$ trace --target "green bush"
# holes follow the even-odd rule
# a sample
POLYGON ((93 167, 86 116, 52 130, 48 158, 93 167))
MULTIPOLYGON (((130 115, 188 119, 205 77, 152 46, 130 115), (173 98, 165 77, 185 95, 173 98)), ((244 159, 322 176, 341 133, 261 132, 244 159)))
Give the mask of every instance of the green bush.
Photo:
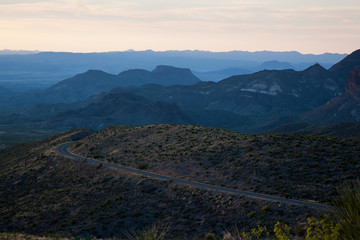
POLYGON ((255 216, 255 212, 253 211, 249 213, 248 212, 247 216, 249 219, 255 216))
POLYGON ((274 228, 274 232, 277 238, 277 239, 282 240, 290 240, 290 233, 291 227, 287 226, 286 224, 282 224, 278 221, 275 225, 274 228))
POLYGON ((306 235, 305 239, 308 240, 338 240, 339 238, 339 225, 334 223, 334 221, 328 217, 324 217, 324 218, 319 220, 314 218, 308 218, 308 226, 306 231, 306 235))

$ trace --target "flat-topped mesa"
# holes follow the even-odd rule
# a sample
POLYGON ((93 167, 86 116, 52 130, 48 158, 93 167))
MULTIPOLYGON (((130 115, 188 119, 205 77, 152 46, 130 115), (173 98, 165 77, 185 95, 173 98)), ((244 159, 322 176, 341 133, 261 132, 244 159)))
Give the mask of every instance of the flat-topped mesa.
POLYGON ((360 66, 356 66, 351 72, 347 80, 347 81, 344 92, 345 94, 349 95, 358 102, 360 103, 360 66))
POLYGON ((192 73, 190 69, 186 68, 180 68, 169 66, 163 65, 159 65, 151 72, 156 79, 158 83, 162 83, 162 85, 189 85, 194 84, 201 81, 201 80, 192 73))
POLYGON ((151 72, 156 73, 173 72, 182 72, 191 73, 190 69, 186 68, 179 68, 171 66, 165 65, 159 65, 151 72))

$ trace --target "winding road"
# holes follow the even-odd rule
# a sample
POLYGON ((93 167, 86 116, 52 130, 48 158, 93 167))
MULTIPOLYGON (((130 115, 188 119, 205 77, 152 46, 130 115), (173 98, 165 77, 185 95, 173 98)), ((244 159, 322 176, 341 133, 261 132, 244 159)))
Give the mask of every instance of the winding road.
POLYGON ((162 180, 171 181, 178 184, 192 186, 199 188, 232 194, 239 195, 255 199, 267 201, 278 202, 292 205, 303 206, 309 207, 315 209, 322 211, 326 211, 334 208, 328 205, 305 201, 292 199, 288 199, 276 196, 239 190, 213 185, 172 177, 141 170, 131 168, 113 164, 97 160, 82 157, 74 154, 69 151, 69 147, 77 141, 72 141, 63 144, 57 147, 57 151, 62 154, 68 157, 78 160, 85 161, 89 163, 100 164, 105 167, 108 167, 117 169, 131 173, 142 175, 144 176, 162 180))

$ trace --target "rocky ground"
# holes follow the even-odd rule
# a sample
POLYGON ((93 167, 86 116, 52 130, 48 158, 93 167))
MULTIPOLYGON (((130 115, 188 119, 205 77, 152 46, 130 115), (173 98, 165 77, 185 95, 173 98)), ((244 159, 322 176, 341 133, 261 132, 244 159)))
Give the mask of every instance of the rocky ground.
MULTIPOLYGON (((124 173, 120 171, 96 165, 75 161, 62 156, 55 151, 56 146, 68 140, 72 134, 68 133, 37 143, 18 145, 1 151, 0 174, 0 232, 11 232, 31 234, 38 236, 67 237, 81 236, 86 237, 90 236, 100 238, 126 238, 127 234, 140 231, 157 223, 168 225, 170 229, 169 238, 191 239, 195 236, 202 237, 209 233, 219 236, 223 235, 225 231, 237 227, 241 230, 247 231, 260 223, 271 229, 278 220, 295 225, 306 221, 306 217, 316 214, 313 210, 302 207, 296 207, 271 202, 257 201, 243 197, 208 191, 186 186, 181 186, 169 181, 161 181, 124 173)), ((295 232, 301 232, 302 228, 295 228, 295 232)), ((119 131, 126 130, 118 127, 119 131)))

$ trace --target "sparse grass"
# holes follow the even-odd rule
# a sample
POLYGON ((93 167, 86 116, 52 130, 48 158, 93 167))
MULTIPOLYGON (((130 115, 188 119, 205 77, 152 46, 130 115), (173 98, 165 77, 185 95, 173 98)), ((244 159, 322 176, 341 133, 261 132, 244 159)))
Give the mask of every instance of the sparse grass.
MULTIPOLYGON (((165 239, 191 239, 198 235, 200 240, 206 237, 222 238, 224 229, 230 229, 237 225, 240 232, 263 231, 258 226, 266 227, 269 233, 278 220, 284 222, 295 229, 297 224, 307 224, 306 219, 315 214, 312 210, 299 206, 293 206, 261 201, 179 185, 171 181, 162 181, 129 174, 112 169, 69 159, 54 152, 55 146, 68 140, 70 132, 42 142, 16 146, 0 151, 0 231, 25 232, 36 235, 53 234, 60 237, 78 236, 84 238, 114 238, 124 239, 126 232, 141 234, 145 226, 159 221, 172 224, 165 239)), ((336 193, 335 187, 359 176, 359 143, 355 140, 330 138, 274 135, 246 135, 224 130, 186 125, 154 125, 138 127, 112 127, 93 134, 81 141, 75 150, 81 155, 98 156, 113 162, 141 168, 143 163, 149 171, 157 171, 165 174, 184 176, 202 181, 267 193, 287 194, 291 197, 325 199, 336 193), (294 153, 300 153, 300 158, 294 153)))
POLYGON ((354 180, 360 173, 360 140, 339 138, 289 135, 247 135, 221 129, 217 129, 192 125, 159 124, 139 127, 112 127, 105 129, 82 140, 82 145, 75 147, 73 151, 81 155, 93 158, 101 155, 105 159, 111 159, 119 165, 125 165, 135 168, 143 168, 145 165, 147 170, 173 176, 184 177, 199 181, 231 187, 235 186, 240 189, 260 192, 301 199, 328 201, 332 187, 340 185, 344 182, 354 180), (308 184, 310 180, 313 184, 308 184))
POLYGON ((169 225, 166 225, 154 224, 152 227, 141 231, 138 233, 131 234, 127 234, 128 239, 131 240, 165 240, 167 235, 170 230, 170 229, 169 225))
MULTIPOLYGON (((171 181, 162 181, 130 174, 97 165, 72 160, 54 152, 56 146, 68 140, 71 133, 67 133, 60 136, 37 143, 16 146, 0 151, 0 231, 24 232, 35 235, 46 236, 50 234, 64 238, 72 236, 99 238, 117 238, 124 239, 125 232, 140 233, 147 226, 159 221, 171 224, 171 230, 168 234, 167 239, 192 239, 195 235, 204 236, 210 232, 217 237, 221 236, 223 229, 227 229, 235 222, 247 228, 254 225, 258 222, 257 216, 251 219, 246 216, 250 211, 261 212, 266 203, 241 197, 203 190, 187 186, 181 186, 171 181)), ((289 222, 300 219, 305 220, 307 209, 291 206, 278 206, 274 203, 267 203, 272 210, 271 215, 267 215, 262 219, 274 224, 281 217, 289 222)), ((141 139, 136 139, 137 144, 141 150, 142 146, 141 139)), ((88 143, 88 147, 94 147, 96 155, 104 156, 96 153, 98 148, 88 143)), ((139 157, 137 162, 128 164, 140 164, 144 162, 139 157)), ((103 138, 96 132, 96 142, 103 138)), ((186 132, 187 126, 180 126, 186 132)), ((86 143, 78 146, 85 147, 86 143)), ((129 138, 127 143, 132 143, 129 138)), ((131 149, 131 145, 126 148, 131 149)))

